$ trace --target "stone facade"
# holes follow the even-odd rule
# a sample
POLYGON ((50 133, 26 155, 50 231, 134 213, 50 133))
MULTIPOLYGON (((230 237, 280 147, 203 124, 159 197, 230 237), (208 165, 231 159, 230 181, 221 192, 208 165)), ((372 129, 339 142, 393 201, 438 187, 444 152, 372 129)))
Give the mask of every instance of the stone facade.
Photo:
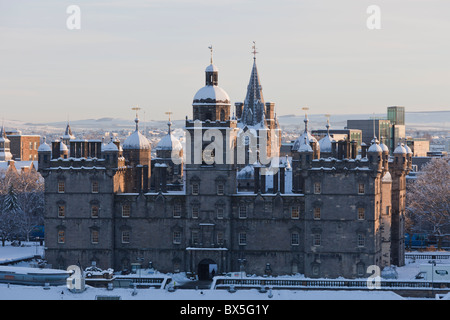
MULTIPOLYGON (((147 267, 150 263, 161 272, 190 272, 206 279, 216 274, 243 270, 250 274, 303 274, 308 277, 346 277, 351 278, 367 276, 367 268, 374 264, 381 268, 394 264, 399 266, 404 264, 404 246, 403 219, 405 204, 405 176, 412 161, 407 150, 396 150, 391 158, 382 145, 375 139, 370 148, 364 147, 360 154, 345 141, 332 143, 331 156, 321 157, 317 141, 309 141, 292 150, 273 175, 264 175, 264 164, 249 164, 239 165, 225 161, 196 163, 194 153, 190 152, 177 172, 178 177, 169 173, 168 149, 160 149, 157 159, 150 164, 149 149, 122 151, 118 142, 102 146, 100 154, 87 152, 83 157, 54 155, 51 148, 42 147, 39 152, 39 170, 45 179, 45 227, 46 259, 55 267, 64 268, 75 263, 87 268, 94 260, 100 268, 129 269, 135 262, 147 267), (172 190, 166 186, 176 180, 182 185, 172 190)), ((194 134, 200 123, 202 135, 212 128, 221 133, 226 151, 235 151, 239 132, 250 126, 230 115, 230 102, 209 98, 201 93, 193 103, 194 120, 186 120, 185 128, 191 139, 182 152, 194 149, 194 134), (217 117, 221 112, 226 118, 217 117)), ((210 66, 207 70, 207 86, 218 86, 217 70, 210 66)), ((266 111, 273 119, 265 119, 277 130, 273 104, 266 104, 266 111)), ((226 156, 215 152, 211 157, 226 160, 226 156)), ((209 140, 201 147, 202 153, 208 146, 209 140)), ((70 141, 70 152, 76 142, 70 141)), ((130 146, 131 137, 123 145, 130 146)))

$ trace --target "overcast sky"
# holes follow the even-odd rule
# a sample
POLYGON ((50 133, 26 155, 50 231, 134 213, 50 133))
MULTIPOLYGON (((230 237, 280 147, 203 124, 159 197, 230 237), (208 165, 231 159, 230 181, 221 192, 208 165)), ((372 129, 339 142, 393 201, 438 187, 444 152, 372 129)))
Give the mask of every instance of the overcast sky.
POLYGON ((407 111, 450 110, 450 1, 446 0, 230 0, 118 0, 114 1, 60 0, 0 0, 0 116, 6 120, 21 120, 31 122, 45 122, 107 117, 134 118, 132 107, 136 105, 145 110, 146 121, 166 119, 165 111, 172 111, 175 119, 192 118, 192 100, 197 90, 204 86, 204 71, 210 60, 209 44, 214 47, 214 63, 219 69, 219 84, 230 96, 232 103, 244 100, 253 60, 252 41, 257 41, 257 63, 265 100, 275 102, 277 115, 302 114, 301 108, 307 105, 314 114, 369 113, 386 113, 386 106, 397 105, 405 106, 407 111), (80 30, 68 30, 66 23, 70 15, 65 11, 69 5, 78 5, 81 11, 80 30), (372 30, 367 27, 368 5, 378 5, 381 10, 381 29, 372 30))

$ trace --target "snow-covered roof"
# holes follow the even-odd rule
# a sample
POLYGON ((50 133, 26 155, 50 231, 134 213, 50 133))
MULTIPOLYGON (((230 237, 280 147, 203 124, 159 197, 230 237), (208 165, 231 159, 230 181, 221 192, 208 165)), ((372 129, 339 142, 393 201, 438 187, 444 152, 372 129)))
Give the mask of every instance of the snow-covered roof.
POLYGON ((383 143, 380 143, 380 146, 383 152, 389 152, 389 150, 387 146, 383 143))
POLYGON ((407 155, 408 154, 412 154, 412 151, 410 147, 406 144, 405 143, 404 147, 406 150, 407 155))
POLYGON ((381 153, 383 151, 379 144, 375 143, 374 143, 369 147, 368 152, 374 152, 381 153))
POLYGON ((321 152, 332 152, 332 142, 336 142, 335 141, 328 133, 325 137, 320 140, 319 141, 319 145, 321 152))
POLYGON ((156 147, 156 150, 165 150, 180 151, 182 148, 181 142, 170 132, 160 140, 156 147))
POLYGON ((207 85, 199 90, 194 97, 193 101, 193 105, 199 105, 220 104, 225 104, 230 105, 230 99, 227 93, 221 87, 217 86, 207 85))
POLYGON ((38 152, 51 152, 52 150, 50 146, 46 143, 46 139, 45 136, 42 145, 41 143, 38 149, 38 152))
POLYGON ((219 72, 218 68, 213 64, 211 64, 206 68, 205 72, 219 72))
POLYGON ((124 150, 129 149, 151 149, 151 145, 147 138, 138 131, 140 130, 137 130, 131 134, 124 142, 123 147, 124 150))
MULTIPOLYGON (((309 142, 314 141, 312 142, 317 142, 317 139, 313 136, 307 131, 304 131, 302 135, 294 142, 293 147, 292 149, 295 150, 300 151, 300 148, 304 145, 306 144, 312 149, 309 144, 309 142)), ((319 149, 321 145, 317 144, 316 144, 316 148, 319 149)), ((306 151, 305 147, 302 151, 306 151)))
POLYGON ((116 144, 111 140, 110 142, 102 147, 102 151, 105 152, 118 152, 119 150, 116 144))
POLYGON ((60 145, 60 151, 68 151, 68 148, 61 140, 60 145))
POLYGON ((390 173, 389 172, 388 170, 383 177, 382 180, 382 182, 392 182, 392 178, 390 173))
POLYGON ((407 152, 408 151, 404 148, 403 144, 398 143, 398 146, 396 148, 393 153, 396 154, 406 154, 407 152))
MULTIPOLYGON (((308 128, 308 124, 309 120, 305 114, 304 124, 305 122, 305 129, 302 135, 301 136, 297 138, 293 145, 292 150, 300 151, 301 146, 305 144, 309 145, 310 142, 316 142, 316 151, 320 150, 320 146, 318 142, 317 144, 317 139, 309 133, 308 128)), ((305 147, 302 151, 306 151, 305 147)))
POLYGON ((249 165, 246 166, 239 171, 238 171, 237 175, 237 179, 252 179, 254 176, 254 170, 253 166, 249 164, 249 165))

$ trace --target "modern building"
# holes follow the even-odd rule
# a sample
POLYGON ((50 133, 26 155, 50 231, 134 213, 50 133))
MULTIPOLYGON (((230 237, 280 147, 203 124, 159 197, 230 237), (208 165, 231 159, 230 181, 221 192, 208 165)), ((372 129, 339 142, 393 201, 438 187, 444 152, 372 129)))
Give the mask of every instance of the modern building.
POLYGON ((170 122, 167 136, 162 138, 156 149, 156 158, 152 160, 148 141, 139 131, 139 120, 136 116, 136 131, 121 144, 112 140, 106 145, 99 142, 70 140, 66 152, 61 152, 61 141, 54 141, 51 146, 44 142, 39 149, 39 171, 45 179, 45 257, 53 267, 62 268, 75 264, 86 267, 94 261, 100 268, 127 269, 137 263, 145 267, 150 264, 162 272, 184 272, 196 274, 202 280, 217 274, 242 270, 252 274, 303 274, 308 277, 344 277, 351 278, 368 276, 367 267, 372 266, 404 265, 404 242, 405 176, 410 169, 411 155, 401 144, 389 158, 389 149, 372 136, 370 146, 363 146, 360 155, 354 142, 347 140, 329 140, 329 146, 322 154, 320 142, 309 133, 307 116, 303 134, 294 142, 289 154, 279 158, 279 127, 274 111, 274 104, 264 102, 255 58, 245 101, 236 105, 236 116, 232 116, 230 96, 218 85, 219 70, 212 62, 205 70, 206 82, 193 98, 193 117, 185 121, 186 143, 183 147, 172 137, 170 122), (272 161, 264 164, 262 156, 269 149, 272 161), (238 163, 239 152, 243 152, 243 163, 238 163), (251 148, 256 140, 256 151, 251 148))

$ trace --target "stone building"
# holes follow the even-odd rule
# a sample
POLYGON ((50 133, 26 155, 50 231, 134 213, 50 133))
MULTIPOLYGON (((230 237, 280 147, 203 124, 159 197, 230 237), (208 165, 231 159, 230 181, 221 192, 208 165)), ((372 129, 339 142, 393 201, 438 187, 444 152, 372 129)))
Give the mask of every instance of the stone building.
POLYGON ((63 268, 73 264, 88 266, 94 261, 100 268, 130 269, 132 264, 139 263, 145 267, 151 264, 161 272, 188 272, 197 274, 200 279, 210 278, 214 274, 243 270, 250 274, 303 274, 308 277, 345 277, 352 278, 366 276, 368 266, 404 265, 403 219, 405 204, 405 176, 410 168, 411 158, 406 149, 399 145, 391 157, 387 148, 374 137, 370 146, 363 146, 360 155, 350 140, 330 141, 327 157, 321 157, 320 144, 308 131, 306 116, 304 133, 298 138, 288 156, 279 158, 274 151, 271 163, 251 162, 249 145, 244 143, 244 163, 236 163, 241 134, 254 130, 257 142, 256 155, 260 155, 267 146, 261 143, 267 135, 272 135, 270 151, 280 147, 276 132, 279 128, 272 103, 264 103, 255 59, 244 105, 236 104, 236 115, 231 115, 231 102, 226 92, 218 86, 218 69, 212 64, 205 69, 206 85, 198 91, 193 100, 193 117, 185 122, 186 144, 182 147, 171 135, 171 127, 156 149, 157 159, 151 159, 149 141, 140 133, 136 116, 136 131, 121 144, 116 140, 104 145, 98 141, 69 140, 68 153, 60 153, 61 141, 54 141, 51 146, 44 142, 39 149, 39 170, 45 179, 45 228, 46 258, 54 267, 63 268))

